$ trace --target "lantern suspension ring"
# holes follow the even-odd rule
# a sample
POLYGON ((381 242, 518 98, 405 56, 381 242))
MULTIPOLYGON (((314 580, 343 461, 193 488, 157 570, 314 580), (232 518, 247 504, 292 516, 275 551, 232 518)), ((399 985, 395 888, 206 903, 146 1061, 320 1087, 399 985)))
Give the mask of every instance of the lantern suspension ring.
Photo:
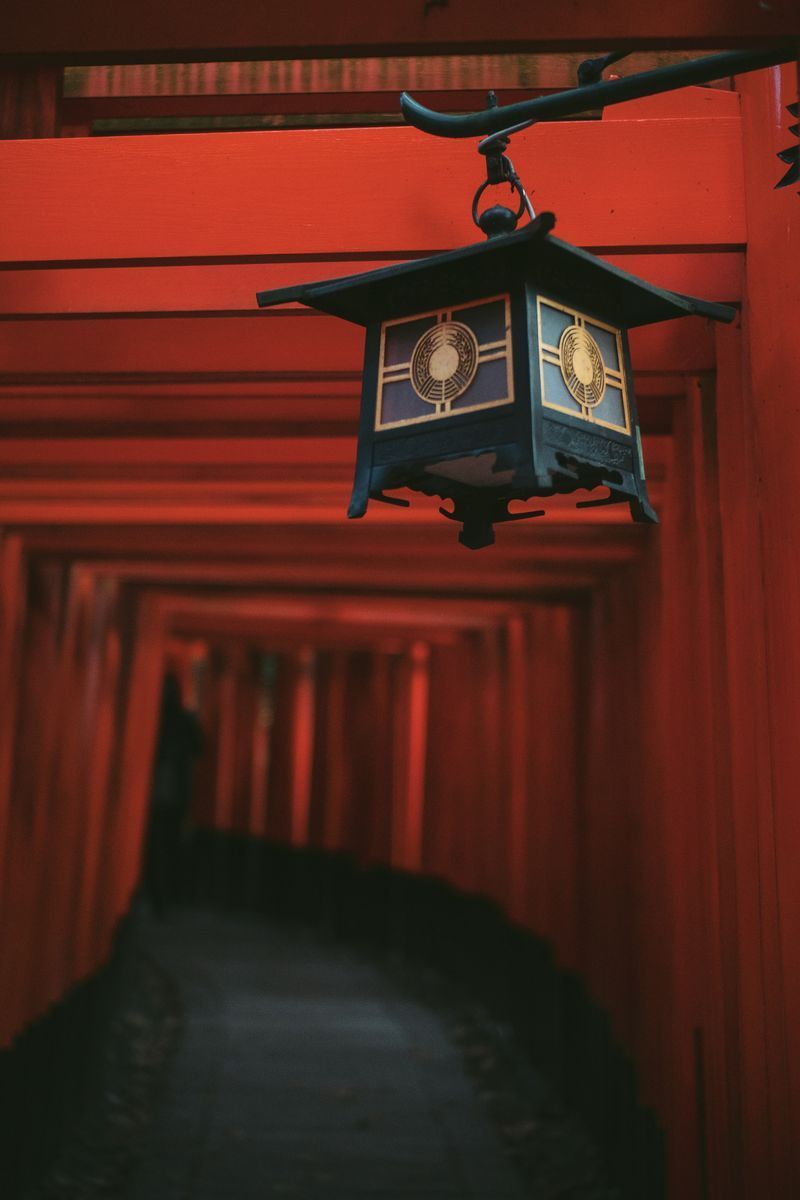
MULTIPOLYGON (((506 152, 509 146, 511 130, 498 132, 483 139, 478 146, 478 152, 486 158, 486 178, 479 186, 474 195, 472 205, 472 220, 488 237, 511 232, 515 229, 520 218, 526 213, 531 221, 535 219, 533 207, 522 182, 506 152), (503 205, 494 205, 479 214, 479 201, 488 187, 508 183, 511 190, 520 198, 516 213, 503 205)), ((488 92, 489 107, 496 106, 495 92, 488 92)), ((533 123, 525 122, 523 127, 533 123)))

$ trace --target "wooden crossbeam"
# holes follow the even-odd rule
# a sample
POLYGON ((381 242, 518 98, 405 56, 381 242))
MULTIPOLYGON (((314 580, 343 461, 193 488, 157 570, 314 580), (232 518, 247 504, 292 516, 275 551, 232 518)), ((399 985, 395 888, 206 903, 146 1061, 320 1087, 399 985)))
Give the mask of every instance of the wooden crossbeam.
MULTIPOLYGON (((166 314, 176 315, 252 315, 254 293, 265 286, 277 287, 380 268, 397 260, 350 261, 184 266, 68 268, 8 270, 3 273, 0 294, 0 317, 16 316, 59 317, 166 314)), ((743 257, 739 251, 696 252, 626 253, 604 255, 608 262, 661 287, 719 302, 740 301, 743 257)))
MULTIPOLYGON (((363 329, 331 317, 301 314, 255 313, 251 317, 209 318, 198 321, 190 317, 141 320, 124 318, 113 320, 25 320, 0 322, 0 382, 57 380, 66 383, 103 379, 116 385, 132 375, 179 381, 245 378, 278 380, 298 375, 327 388, 330 380, 358 385, 363 361, 363 329)), ((631 332, 633 366, 637 372, 688 373, 710 369, 714 360, 713 330, 699 318, 685 318, 631 332)))
MULTIPOLYGON (((14 187, 0 190, 0 265, 149 264, 402 257, 446 249, 476 240, 469 204, 484 171, 472 143, 434 139, 409 128, 365 128, 122 138, 65 139, 0 143, 0 176, 14 179, 14 187)), ((598 250, 701 247, 711 251, 743 245, 746 234, 742 194, 739 116, 563 123, 539 126, 519 141, 514 160, 536 207, 558 213, 557 235, 598 250)), ((273 274, 265 269, 260 286, 272 287, 273 274)))
POLYGON ((650 0, 632 6, 627 0, 610 0, 602 6, 591 0, 573 0, 566 18, 558 8, 549 4, 488 6, 481 0, 463 0, 457 5, 421 4, 416 0, 396 0, 388 6, 353 0, 345 6, 332 6, 324 0, 296 0, 292 5, 246 0, 221 8, 215 0, 141 0, 135 5, 108 4, 105 0, 83 0, 67 8, 53 0, 11 0, 2 42, 4 56, 52 57, 65 62, 86 63, 199 61, 247 58, 476 53, 584 47, 592 51, 610 46, 657 47, 748 45, 800 34, 800 15, 793 0, 774 0, 768 5, 730 0, 721 8, 714 0, 677 0, 669 6, 650 0))
MULTIPOLYGON (((147 128, 146 122, 167 119, 191 119, 198 122, 203 118, 270 117, 302 116, 389 115, 401 122, 398 89, 375 91, 286 92, 230 94, 170 95, 121 95, 77 97, 64 100, 61 109, 62 125, 88 126, 95 121, 117 121, 136 122, 147 128)), ((485 107, 486 91, 473 89, 445 90, 422 90, 415 96, 426 106, 448 111, 473 112, 485 107)), ((549 92, 543 89, 506 88, 496 91, 498 102, 506 105, 549 92)))
MULTIPOLYGON (((461 90, 482 93, 478 107, 484 107, 487 88, 498 94, 524 88, 531 92, 561 90, 575 85, 578 69, 585 56, 577 53, 530 55, 519 54, 404 57, 393 53, 389 58, 336 58, 230 62, 176 63, 166 69, 153 63, 99 67, 67 68, 64 72, 64 100, 164 97, 302 96, 308 99, 335 95, 343 97, 360 94, 397 96, 402 89, 413 89, 416 95, 426 92, 446 92, 449 99, 461 90)), ((624 73, 640 72, 694 56, 696 52, 688 50, 670 53, 658 52, 634 53, 625 58, 624 73)))

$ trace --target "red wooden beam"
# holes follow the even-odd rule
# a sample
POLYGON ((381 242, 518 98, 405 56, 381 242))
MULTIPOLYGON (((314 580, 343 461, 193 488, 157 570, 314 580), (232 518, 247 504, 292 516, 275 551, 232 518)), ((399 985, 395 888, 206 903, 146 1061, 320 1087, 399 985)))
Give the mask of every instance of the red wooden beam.
MULTIPOLYGON (((242 525, 224 529, 217 525, 201 525, 191 528, 175 523, 156 529, 138 527, 118 528, 96 521, 55 527, 49 524, 21 527, 7 526, 6 533, 23 533, 25 547, 38 554, 49 553, 78 557, 138 557, 148 561, 197 562, 200 547, 205 556, 219 562, 254 564, 309 559, 312 543, 322 562, 346 558, 348 549, 355 551, 361 546, 368 555, 387 545, 385 535, 370 531, 370 522, 366 520, 344 522, 338 529, 326 530, 322 541, 313 530, 271 529, 269 539, 265 540, 263 531, 242 525)), ((580 525, 557 533, 543 521, 536 529, 535 543, 549 550, 555 543, 577 558, 591 554, 598 541, 596 532, 580 525)), ((405 530, 400 526, 390 545, 390 550, 403 554, 412 546, 421 558, 428 556, 433 562, 441 551, 441 539, 431 530, 405 530)), ((485 556, 463 553, 463 548, 453 545, 453 556, 463 561, 486 561, 485 556)), ((623 539, 625 543, 649 532, 640 526, 626 526, 623 539)), ((531 540, 529 527, 526 536, 511 542, 518 555, 531 540)), ((524 533, 520 526, 512 524, 504 533, 524 533)), ((492 561, 505 556, 493 553, 492 561)))
MULTIPOLYGON (((526 589, 548 588, 551 592, 560 580, 562 586, 587 587, 607 570, 631 561, 637 556, 638 543, 618 544, 608 543, 608 531, 604 529, 601 541, 594 530, 594 545, 585 547, 573 542, 558 555, 553 554, 550 542, 535 548, 535 555, 527 554, 524 563, 519 562, 520 545, 499 546, 498 560, 489 579, 479 563, 456 558, 447 547, 439 548, 439 565, 426 555, 419 559, 420 571, 425 571, 425 587, 405 586, 403 600, 435 596, 435 603, 441 607, 443 590, 453 600, 456 588, 466 598, 514 601, 531 599, 526 589)), ((376 550, 372 554, 372 568, 352 566, 337 573, 337 563, 322 561, 315 577, 309 570, 303 576, 289 564, 233 564, 212 559, 201 563, 133 562, 129 560, 98 560, 97 569, 126 583, 145 583, 198 588, 206 586, 244 586, 270 588, 286 587, 288 574, 293 589, 336 587, 362 588, 365 595, 376 595, 388 580, 402 587, 401 576, 376 550)))
MULTIPOLYGON (((348 262, 305 262, 258 264, 225 264, 213 266, 68 268, 5 270, 0 291, 0 316, 77 317, 162 314, 181 315, 252 315, 254 293, 268 282, 270 287, 281 287, 303 282, 351 274, 391 265, 392 260, 356 261, 348 262)), ((693 253, 621 253, 604 256, 610 263, 661 287, 725 303, 741 299, 742 253, 699 250, 693 253)))
MULTIPOLYGON (((430 138, 411 128, 342 129, 14 142, 0 143, 0 173, 15 183, 0 193, 0 263, 22 264, 203 262, 308 257, 399 257, 449 248, 476 240, 469 205, 483 170, 472 143, 430 138), (432 181, 447 181, 431 194, 432 181)), ((557 235, 596 249, 704 246, 707 250, 742 245, 745 239, 739 118, 724 117, 560 122, 534 128, 515 145, 515 162, 537 209, 552 209, 558 216, 557 235)), ((273 286, 268 269, 260 286, 273 286)), ((727 112, 728 94, 716 91, 727 112)))
MULTIPOLYGON (((535 546, 523 544, 515 533, 496 548, 490 572, 475 556, 465 556, 462 547, 444 539, 441 527, 435 533, 432 543, 422 536, 427 531, 419 526, 411 542, 401 528, 392 533, 391 555, 387 555, 387 542, 371 536, 347 546, 340 546, 338 554, 323 558, 320 544, 308 544, 295 534, 294 542, 303 544, 303 552, 293 557, 283 552, 274 560, 250 569, 235 559, 214 559, 204 567, 194 565, 184 573, 164 562, 157 528, 115 526, 121 543, 129 532, 139 539, 150 534, 150 556, 156 558, 149 575, 157 583, 176 581, 192 585, 202 581, 218 584, 238 583, 287 590, 361 589, 374 594, 388 589, 407 597, 436 596, 441 604, 442 597, 465 596, 522 600, 587 592, 607 572, 637 560, 643 541, 630 527, 618 531, 617 540, 610 540, 608 526, 600 540, 596 529, 590 530, 593 540, 586 540, 586 526, 575 526, 554 537, 555 529, 539 531, 535 546), (405 564, 412 559, 419 569, 410 576, 406 567, 396 565, 399 556, 405 564)), ((265 533, 262 527, 257 531, 260 547, 283 541, 279 527, 265 533)), ((238 542, 242 530, 225 530, 228 542, 238 542)), ((337 541, 333 527, 326 541, 337 541)), ((194 554, 200 553, 201 541, 195 541, 194 554)), ((149 554, 142 545, 142 556, 149 554)))
MULTIPOLYGON (((199 322, 189 316, 142 321, 135 318, 58 320, 25 320, 0 322, 0 383, 56 381, 73 384, 80 381, 129 382, 131 374, 164 382, 171 377, 175 382, 301 378, 316 379, 326 390, 330 381, 358 383, 363 365, 363 329, 328 316, 256 313, 251 317, 208 317, 199 322)), ((714 368, 714 342, 711 324, 699 318, 685 318, 632 331, 631 348, 634 371, 661 375, 673 373, 688 374, 714 368)))
POLYGON ((343 9, 320 0, 297 0, 291 7, 243 0, 223 11, 214 0, 143 0, 134 7, 87 0, 67 10, 55 0, 40 0, 35 5, 12 0, 3 47, 4 56, 53 57, 66 62, 98 63, 318 57, 357 55, 478 53, 583 47, 592 50, 608 46, 657 47, 748 45, 800 34, 800 18, 793 0, 773 0, 767 8, 744 0, 729 0, 723 10, 712 0, 676 0, 670 7, 651 0, 632 6, 625 0, 611 0, 601 7, 591 0, 574 0, 567 17, 552 7, 515 5, 489 7, 480 0, 464 0, 456 7, 418 4, 417 0, 397 0, 389 6, 354 0, 343 9))
POLYGON ((6 64, 0 66, 0 139, 35 138, 54 138, 59 134, 61 93, 63 73, 58 67, 39 64, 25 66, 6 64))
MULTIPOLYGON (((399 89, 384 91, 279 92, 234 94, 173 95, 169 94, 92 96, 65 99, 62 104, 62 124, 84 126, 96 121, 113 121, 140 122, 146 130, 148 121, 188 118, 198 121, 203 118, 211 118, 308 116, 314 118, 322 114, 334 117, 347 114, 391 114, 398 122, 402 120, 399 107, 399 89)), ((429 107, 448 111, 473 112, 486 106, 486 90, 461 89, 415 91, 415 99, 429 107)), ((499 104, 513 103, 548 92, 542 89, 505 88, 495 89, 499 104)))
MULTIPOLYGON (((493 89, 497 94, 514 89, 553 91, 574 86, 583 54, 493 55, 482 52, 476 55, 405 57, 393 53, 390 58, 308 59, 234 62, 176 63, 167 72, 156 63, 65 69, 64 98, 78 98, 275 95, 315 97, 327 94, 345 96, 360 93, 397 95, 403 89, 438 91, 469 90, 482 92, 479 108, 484 106, 486 89, 493 89)), ((632 54, 625 59, 624 73, 639 72, 694 56, 691 50, 668 54, 648 52, 632 54)))

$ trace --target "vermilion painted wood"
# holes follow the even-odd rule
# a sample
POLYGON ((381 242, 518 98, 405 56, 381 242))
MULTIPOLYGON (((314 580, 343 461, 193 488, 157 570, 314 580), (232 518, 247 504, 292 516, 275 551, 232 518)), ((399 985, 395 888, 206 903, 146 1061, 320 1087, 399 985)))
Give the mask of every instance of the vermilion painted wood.
POLYGON ((700 527, 709 612, 705 640, 709 686, 709 776, 714 782, 706 789, 709 800, 706 835, 713 861, 707 874, 713 890, 705 909, 710 917, 707 1002, 708 1024, 708 1075, 716 1093, 710 1117, 711 1173, 720 1194, 735 1194, 742 1184, 741 1013, 738 985, 741 973, 737 903, 736 848, 731 819, 731 737, 729 716, 716 701, 729 691, 728 656, 723 623, 717 618, 725 603, 725 579, 722 567, 722 521, 720 506, 713 391, 705 386, 698 396, 704 452, 699 468, 704 503, 696 506, 707 514, 700 527))
POLYGON ((345 653, 340 651, 329 654, 324 695, 320 696, 319 714, 325 714, 324 740, 321 759, 325 763, 328 782, 327 790, 323 791, 317 802, 323 810, 319 819, 322 828, 320 844, 326 849, 334 851, 342 849, 345 844, 345 821, 347 780, 345 754, 346 731, 342 715, 345 711, 345 696, 348 659, 345 653))
MULTIPOLYGON (((336 93, 344 99, 354 92, 389 93, 396 99, 402 89, 413 89, 416 97, 426 90, 436 90, 450 96, 463 89, 479 90, 483 93, 478 107, 484 107, 486 89, 493 88, 499 97, 504 90, 523 87, 532 90, 559 90, 574 86, 583 54, 547 54, 542 56, 490 55, 483 52, 476 55, 377 58, 280 60, 236 62, 178 63, 167 71, 152 63, 65 70, 64 90, 66 98, 115 97, 272 94, 301 95, 310 101, 321 93, 336 93)), ((670 54, 634 53, 625 59, 626 72, 640 71, 693 56, 689 50, 670 54)))
MULTIPOLYGON (((0 1046, 7 1046, 19 1025, 29 1015, 19 1009, 17 961, 19 943, 13 936, 11 917, 17 906, 19 891, 16 885, 17 865, 15 860, 19 834, 19 808, 10 801, 19 794, 13 788, 17 729, 19 721, 20 694, 26 682, 23 672, 23 632, 26 621, 26 567, 22 538, 5 535, 1 547, 2 590, 0 594, 0 671, 8 702, 0 728, 0 869, 0 934, 9 934, 2 939, 6 950, 7 968, 0 979, 0 1046)), ((26 913, 21 913, 24 928, 26 913)))
POLYGON ((568 970, 578 967, 578 921, 580 822, 578 795, 579 749, 582 727, 576 694, 579 685, 575 675, 575 646, 578 614, 564 604, 534 608, 529 617, 529 652, 527 664, 532 687, 548 701, 536 709, 535 718, 529 722, 529 770, 530 785, 527 847, 529 863, 542 865, 528 874, 528 923, 553 942, 557 958, 568 970))
POLYGON ((106 885, 111 912, 122 913, 127 911, 140 874, 152 764, 156 741, 166 629, 158 595, 144 595, 137 606, 133 652, 125 698, 126 702, 117 745, 118 763, 118 797, 114 835, 117 853, 113 874, 106 885))
POLYGON ((425 788, 425 766, 427 747, 430 648, 426 642, 420 639, 415 641, 403 661, 402 685, 398 697, 405 707, 405 712, 396 716, 397 726, 406 744, 399 747, 395 741, 396 760, 402 774, 397 780, 397 790, 394 798, 391 846, 391 861, 396 868, 418 872, 421 867, 424 812, 426 803, 425 788))
POLYGON ((80 754, 84 748, 81 728, 73 729, 63 719, 64 712, 80 713, 81 708, 87 609, 91 603, 91 577, 80 569, 70 572, 62 633, 58 640, 51 686, 49 723, 42 722, 40 713, 31 715, 44 734, 35 751, 43 758, 42 769, 37 773, 34 800, 39 819, 39 837, 36 844, 31 945, 25 959, 22 974, 25 981, 24 1010, 39 1013, 62 996, 71 982, 72 920, 73 885, 78 864, 77 845, 84 797, 79 794, 80 754))
POLYGON ((782 72, 762 72, 742 85, 745 180, 750 232, 744 316, 748 347, 751 429, 758 475, 757 502, 761 524, 766 640, 766 666, 769 691, 769 748, 772 791, 770 801, 759 812, 763 949, 762 967, 769 1008, 765 1026, 770 1087, 771 1160, 775 1191, 790 1194, 800 1186, 797 1142, 792 1133, 800 1119, 800 1038, 793 1016, 800 1005, 800 921, 798 917, 796 863, 800 839, 796 799, 798 770, 794 712, 800 657, 800 582, 797 569, 797 523, 800 513, 797 486, 798 446, 795 420, 796 392, 791 383, 800 363, 795 313, 800 303, 800 285, 793 268, 800 252, 800 214, 794 187, 775 191, 758 186, 763 173, 774 168, 774 153, 793 144, 785 105, 798 99, 798 72, 788 68, 782 72))
POLYGON ((291 760, 291 790, 290 843, 298 848, 308 845, 311 790, 311 771, 315 702, 314 669, 314 653, 307 646, 292 658, 293 687, 291 725, 292 731, 291 760))
MULTIPOLYGON (((266 615, 280 620, 313 623, 327 621, 331 623, 346 621, 358 624, 382 626, 388 621, 413 625, 423 622, 428 626, 443 629, 491 626, 497 618, 506 616, 515 607, 501 599, 491 601, 451 598, 445 613, 435 598, 425 599, 363 594, 342 594, 332 597, 307 590, 303 593, 284 594, 238 590, 232 587, 222 596, 213 590, 187 589, 172 589, 161 596, 161 610, 170 614, 201 611, 207 614, 232 614, 259 618, 266 615)), ((103 570, 98 564, 94 570, 103 570)))
MULTIPOLYGON (((171 94, 68 98, 61 103, 63 124, 87 127, 88 134, 94 120, 112 120, 141 121, 145 132, 152 118, 264 116, 307 115, 313 118, 320 114, 339 116, 346 114, 396 114, 400 120, 399 89, 377 91, 281 92, 230 94, 175 95, 171 94)), ((415 90, 415 99, 429 107, 444 111, 474 112, 486 106, 486 90, 443 90, 415 90)), ((515 103, 544 93, 542 89, 495 89, 499 104, 515 103)))
POLYGON ((507 731, 506 740, 508 791, 508 868, 505 880, 505 897, 509 913, 517 921, 524 922, 526 918, 527 832, 527 802, 529 791, 528 768, 528 716, 530 711, 526 663, 528 650, 526 622, 523 615, 519 613, 506 620, 505 629, 508 662, 504 710, 504 721, 507 731))
POLYGON ((663 721, 664 733, 656 742, 658 757, 648 776, 648 790, 654 790, 655 810, 663 823, 663 850, 666 882, 664 902, 668 907, 668 921, 655 923, 663 938, 667 968, 663 982, 666 988, 664 1025, 666 1041, 671 1050, 660 1091, 667 1124, 671 1131, 668 1166, 674 1187, 691 1196, 703 1194, 699 1172, 698 1101, 693 1043, 694 1029, 703 1030, 698 1009, 704 978, 699 930, 702 919, 702 873, 706 867, 700 852, 696 810, 699 797, 694 782, 696 749, 691 731, 705 716, 692 689, 685 695, 685 682, 675 678, 675 668, 665 649, 681 645, 689 656, 698 652, 693 611, 687 608, 687 594, 680 577, 695 559, 684 531, 694 531, 690 489, 692 441, 687 428, 687 401, 677 411, 675 475, 670 487, 671 520, 662 533, 661 610, 660 632, 664 647, 656 662, 661 673, 654 690, 654 719, 663 721))
POLYGON ((219 699, 220 683, 224 665, 224 651, 208 638, 207 643, 207 665, 204 685, 200 698, 199 717, 203 734, 203 746, 196 763, 190 812, 190 819, 201 826, 212 827, 216 824, 216 792, 218 737, 220 726, 219 699))
POLYGON ((274 714, 272 732, 272 751, 267 788, 269 808, 268 823, 268 836, 287 844, 291 844, 292 830, 293 749, 293 700, 295 693, 295 672, 291 655, 281 648, 277 657, 277 675, 274 687, 274 714))
MULTIPOLYGON (((307 554, 297 563, 268 565, 259 572, 258 581, 264 585, 283 588, 300 588, 368 587, 373 589, 392 588, 406 595, 452 594, 454 580, 449 543, 443 542, 434 547, 434 553, 419 562, 420 577, 408 580, 396 565, 383 563, 375 556, 373 543, 364 547, 363 560, 349 563, 337 556, 324 563, 309 562, 307 554)), ((571 594, 591 588, 596 582, 598 574, 613 568, 615 564, 634 561, 635 552, 618 546, 599 551, 588 564, 578 561, 577 549, 574 544, 569 551, 520 567, 500 560, 490 576, 480 564, 471 565, 454 577, 459 588, 477 595, 494 596, 501 593, 509 597, 536 597, 571 594)), ((224 579, 222 572, 217 568, 213 574, 217 580, 224 579)), ((262 541, 272 540, 265 538, 263 529, 258 531, 262 541)))
MULTIPOLYGON (((238 681, 236 747, 236 768, 234 778, 234 816, 233 829, 241 833, 250 834, 254 827, 253 798, 254 794, 256 762, 253 756, 259 692, 258 681, 255 670, 256 664, 249 646, 245 645, 243 649, 242 660, 238 681)), ((263 809, 265 795, 261 801, 263 809)), ((265 777, 260 783, 266 784, 265 777)))
MULTIPOLYGON (((428 137, 411 128, 377 128, 56 140, 0 144, 0 172, 15 179, 15 187, 0 194, 0 262, 49 264, 202 261, 306 256, 343 258, 441 250, 476 240, 469 204, 482 172, 472 143, 428 137), (366 167, 379 192, 364 180, 366 167), (301 177, 313 186, 295 187, 301 177)), ((699 246, 721 248, 742 245, 745 239, 739 118, 728 117, 558 123, 538 126, 515 145, 515 163, 536 208, 556 211, 558 236, 597 249, 699 246)))
POLYGON ((59 135, 61 92, 63 73, 58 67, 36 63, 28 66, 4 64, 0 67, 0 139, 54 138, 59 135))
MULTIPOLYGON (((349 262, 329 261, 205 266, 62 268, 5 271, 0 296, 0 315, 33 316, 91 317, 101 315, 140 315, 164 313, 194 315, 253 315, 253 295, 268 283, 272 288, 381 268, 396 260, 353 261, 349 262)), ((658 286, 706 299, 725 302, 739 301, 742 290, 742 255, 737 252, 698 251, 694 253, 612 254, 604 256, 609 262, 658 286)))
MULTIPOLYGON (((165 383, 171 376, 180 384, 242 378, 250 382, 265 375, 275 381, 294 376, 318 380, 326 388, 331 380, 357 382, 363 365, 363 332, 359 327, 325 316, 255 314, 251 317, 207 318, 199 325, 191 318, 95 320, 24 320, 0 323, 0 383, 91 383, 103 379, 115 386, 130 381, 131 375, 144 375, 145 381, 165 383)), ((713 368, 713 329, 699 317, 689 317, 631 331, 631 351, 635 372, 695 372, 713 368)))
MULTIPOLYGON (((88 557, 135 562, 142 572, 150 562, 157 573, 175 570, 185 579, 203 579, 203 560, 207 561, 212 576, 226 565, 234 571, 241 569, 243 581, 271 583, 276 566, 285 561, 294 565, 317 555, 322 566, 354 556, 354 564, 362 552, 379 566, 390 566, 390 558, 411 554, 423 574, 435 567, 438 558, 452 572, 456 563, 471 571, 470 564, 481 564, 479 555, 462 555, 457 544, 440 536, 442 527, 411 530, 400 525, 387 546, 386 533, 366 523, 350 523, 326 530, 323 539, 312 529, 272 526, 266 539, 264 530, 240 525, 225 529, 218 526, 117 527, 96 523, 58 528, 48 524, 25 527, 25 545, 32 551, 47 551, 71 560, 88 557)), ((530 535, 519 537, 521 524, 502 530, 507 536, 496 544, 493 564, 505 571, 512 567, 524 573, 532 545, 544 556, 563 563, 599 559, 618 564, 635 561, 649 533, 628 523, 624 529, 608 530, 600 540, 595 530, 581 524, 562 529, 541 520, 533 542, 530 535)), ((398 577, 397 594, 420 592, 425 581, 413 573, 398 577)), ((381 589, 359 584, 352 590, 373 592, 381 589)), ((459 594, 458 589, 447 589, 451 599, 459 594)), ((493 595, 504 597, 503 587, 496 588, 493 595)), ((472 595, 468 587, 460 594, 472 595)))
POLYGON ((22 538, 18 535, 3 535, 0 544, 0 686, 8 700, 4 707, 4 718, 0 724, 0 862, 6 842, 6 828, 9 812, 13 763, 13 743, 20 674, 23 665, 22 648, 22 632, 25 616, 26 597, 25 584, 25 564, 22 538))
MULTIPOLYGON (((328 546, 329 555, 323 559, 319 546, 304 545, 298 527, 289 530, 295 543, 299 542, 297 560, 283 563, 280 557, 254 571, 238 570, 236 558, 219 559, 206 574, 194 568, 183 574, 182 579, 225 581, 225 573, 252 585, 310 588, 349 587, 369 589, 390 588, 406 596, 444 594, 451 596, 456 582, 459 590, 477 595, 514 597, 580 591, 592 586, 600 574, 637 559, 640 543, 626 530, 624 538, 588 540, 587 531, 577 526, 555 546, 542 530, 538 536, 546 543, 534 561, 528 561, 528 547, 518 542, 500 546, 490 575, 481 563, 457 557, 461 548, 438 536, 425 550, 415 554, 414 543, 399 534, 393 561, 382 561, 379 556, 380 544, 373 541, 352 546, 347 560, 343 545, 328 546), (397 565, 396 558, 403 555, 415 555, 416 572, 409 578, 397 565)), ((266 538, 263 530, 256 531, 262 545, 283 541, 285 531, 274 527, 266 538)), ((155 548, 157 528, 149 531, 154 554, 170 553, 166 546, 155 548)), ((160 566, 152 574, 153 579, 168 578, 172 572, 160 566)), ((241 531, 224 530, 227 539, 241 536, 241 531)), ((114 528, 114 532, 123 540, 126 527, 114 528)), ((173 545, 171 553, 180 553, 179 543, 173 545)), ((414 535, 422 543, 423 529, 414 535)))
POLYGON ((274 584, 283 563, 291 573, 314 560, 320 570, 319 584, 307 573, 304 590, 325 588, 330 582, 329 571, 338 563, 344 575, 363 570, 366 575, 353 586, 356 591, 377 591, 380 586, 369 583, 368 564, 372 564, 381 580, 393 572, 395 592, 403 595, 447 593, 452 596, 460 592, 447 584, 447 578, 469 579, 461 594, 481 593, 513 599, 535 571, 549 563, 574 569, 579 563, 617 565, 635 561, 648 537, 629 523, 623 528, 606 530, 601 540, 596 531, 580 523, 560 528, 541 520, 534 540, 516 524, 503 529, 504 538, 497 543, 490 576, 477 555, 465 556, 443 528, 399 526, 393 534, 388 554, 386 532, 368 524, 329 527, 322 540, 316 530, 290 526, 252 527, 187 526, 133 527, 96 524, 82 527, 29 526, 25 542, 31 549, 48 550, 70 557, 132 558, 154 561, 156 575, 176 569, 185 580, 203 579, 203 567, 197 568, 200 547, 211 565, 208 577, 213 578, 225 565, 248 583, 274 584), (412 555, 418 569, 403 576, 396 563, 405 555, 412 555), (536 549, 536 558, 531 561, 531 547, 536 549), (495 571, 499 582, 491 587, 495 571))
MULTIPOLYGON (((372 719, 371 741, 362 746, 366 769, 366 814, 368 818, 368 835, 364 843, 364 852, 370 861, 384 863, 391 860, 393 844, 398 840, 393 822, 397 808, 394 795, 388 794, 395 777, 397 720, 402 724, 402 713, 399 706, 403 703, 401 683, 404 662, 420 638, 425 638, 426 650, 433 643, 446 641, 440 629, 433 634, 422 625, 406 639, 395 636, 390 630, 372 650, 369 667, 369 685, 363 702, 372 719), (383 803, 370 802, 370 797, 380 796, 386 798, 383 803)), ((350 736, 343 710, 340 719, 344 725, 344 738, 350 736)), ((458 635, 453 630, 447 640, 455 641, 458 635)), ((427 724, 422 731, 423 742, 427 737, 427 724)), ((424 803, 424 790, 419 797, 424 803)), ((428 674, 426 669, 424 673, 427 682, 428 674)))
POLYGON ((248 831, 254 837, 264 837, 267 831, 268 809, 268 796, 267 785, 270 753, 271 715, 270 701, 266 698, 263 685, 259 676, 251 677, 251 690, 253 705, 252 735, 250 753, 251 775, 249 795, 249 808, 248 831))
POLYGON ((62 842, 61 853, 73 863, 66 879, 64 911, 71 930, 62 947, 62 969, 65 980, 83 978, 97 967, 105 950, 97 946, 98 909, 103 912, 106 897, 97 889, 103 865, 103 849, 113 853, 113 847, 104 844, 108 817, 111 760, 116 734, 116 691, 119 681, 119 638, 116 626, 116 587, 93 577, 87 592, 80 631, 80 645, 77 656, 80 666, 77 687, 82 702, 75 709, 75 720, 65 723, 68 740, 62 755, 61 798, 72 802, 74 814, 72 853, 62 842))
POLYGON ((585 0, 575 3, 566 22, 557 12, 537 6, 534 12, 514 5, 494 13, 478 0, 466 0, 454 11, 436 6, 426 10, 410 0, 377 9, 361 1, 336 12, 320 0, 301 0, 290 9, 243 2, 223 17, 211 0, 169 0, 169 4, 146 0, 134 11, 105 5, 99 0, 86 0, 77 12, 68 14, 52 0, 45 0, 32 11, 17 0, 3 54, 54 57, 73 62, 185 62, 236 58, 337 57, 352 55, 494 52, 579 47, 594 50, 605 45, 658 46, 700 46, 743 45, 800 34, 800 20, 790 0, 778 0, 767 10, 735 0, 722 12, 715 4, 680 0, 667 11, 652 0, 633 8, 614 0, 600 11, 585 0))
POLYGON ((216 771, 214 797, 214 813, 215 823, 219 828, 230 829, 234 827, 236 758, 238 714, 237 706, 238 658, 229 652, 224 655, 218 695, 216 771))
POLYGON ((770 703, 764 632, 765 580, 763 572, 753 567, 762 563, 760 516, 752 500, 759 490, 752 422, 752 400, 744 355, 744 339, 740 329, 718 330, 718 387, 720 416, 717 428, 727 651, 732 832, 735 839, 737 938, 740 973, 738 992, 741 1009, 741 1060, 742 1148, 741 1153, 742 1195, 751 1195, 771 1179, 769 1110, 763 1099, 770 1091, 767 1029, 780 1005, 764 966, 774 952, 774 927, 777 919, 771 847, 774 843, 770 743, 770 703))
POLYGON ((54 829, 49 825, 47 805, 42 801, 40 779, 51 762, 58 658, 57 630, 62 618, 62 571, 58 566, 54 571, 40 570, 32 575, 24 627, 20 627, 20 651, 28 668, 17 680, 16 722, 12 732, 15 760, 11 783, 14 803, 8 808, 0 880, 0 930, 7 969, 3 972, 1 1013, 3 1045, 27 1022, 41 1011, 43 1001, 38 991, 31 995, 33 933, 36 929, 37 888, 45 870, 45 856, 49 851, 49 837, 59 834, 57 809, 54 829))

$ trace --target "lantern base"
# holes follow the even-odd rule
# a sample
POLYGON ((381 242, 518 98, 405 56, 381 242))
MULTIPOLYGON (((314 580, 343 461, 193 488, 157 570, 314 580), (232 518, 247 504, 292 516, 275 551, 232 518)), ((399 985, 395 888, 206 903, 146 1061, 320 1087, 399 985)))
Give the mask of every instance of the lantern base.
POLYGON ((529 519, 545 515, 544 509, 518 513, 509 513, 508 508, 509 498, 496 498, 471 497, 453 499, 454 509, 450 511, 440 507, 439 511, 447 519, 461 523, 463 527, 458 537, 459 543, 472 550, 484 548, 495 543, 494 525, 529 519))

